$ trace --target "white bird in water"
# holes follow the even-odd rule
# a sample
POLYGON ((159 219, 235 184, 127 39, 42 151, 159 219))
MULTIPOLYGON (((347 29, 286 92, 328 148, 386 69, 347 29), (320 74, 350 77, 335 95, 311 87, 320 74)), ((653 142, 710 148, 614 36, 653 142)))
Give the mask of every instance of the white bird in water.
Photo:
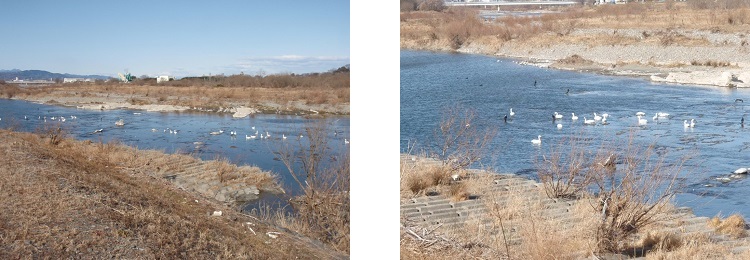
POLYGON ((637 111, 636 116, 645 116, 645 112, 638 112, 637 111))
POLYGON ((236 136, 237 135, 236 131, 230 131, 230 135, 232 136, 236 136))
POLYGON ((563 118, 562 114, 557 113, 559 112, 554 112, 554 115, 555 119, 561 119, 563 118))
POLYGON ((282 134, 282 139, 285 140, 288 138, 284 135, 286 134, 282 134))
POLYGON ((347 140, 347 139, 343 140, 345 141, 345 144, 349 144, 351 142, 347 140))
POLYGON ((578 116, 575 115, 575 113, 571 113, 572 115, 571 119, 574 120, 578 120, 578 116))
POLYGON ((640 117, 642 116, 638 116, 638 125, 645 125, 647 124, 647 120, 642 118, 640 117))
POLYGON ((532 144, 538 145, 541 144, 541 135, 539 135, 537 139, 533 139, 531 140, 532 144))
POLYGON ((656 113, 652 119, 653 120, 658 120, 658 112, 657 115, 656 113))
POLYGON ((683 125, 684 128, 689 128, 690 126, 690 122, 689 124, 687 120, 684 120, 683 125))
POLYGON ((694 128, 695 126, 695 119, 691 119, 690 126, 690 128, 694 128))
POLYGON ((93 133, 99 133, 103 132, 103 129, 100 129, 93 131, 93 133))
POLYGON ((600 116, 596 114, 598 113, 594 113, 594 119, 595 121, 599 121, 603 118, 600 116))
POLYGON ((251 129, 254 130, 255 130, 255 126, 252 126, 251 129))
POLYGON ((219 131, 210 132, 209 134, 214 135, 219 135, 223 133, 224 132, 223 130, 219 130, 219 131))
POLYGON ((659 111, 656 115, 661 118, 666 118, 670 116, 670 114, 668 113, 660 112, 659 111))
POLYGON ((511 107, 510 109, 510 113, 509 113, 511 117, 515 115, 515 111, 514 113, 511 107))
POLYGON ((561 129, 563 127, 562 124, 558 123, 557 125, 557 129, 561 129))
POLYGON ((596 124, 595 120, 591 119, 589 120, 588 118, 587 120, 585 116, 584 119, 584 124, 587 125, 594 125, 596 124))

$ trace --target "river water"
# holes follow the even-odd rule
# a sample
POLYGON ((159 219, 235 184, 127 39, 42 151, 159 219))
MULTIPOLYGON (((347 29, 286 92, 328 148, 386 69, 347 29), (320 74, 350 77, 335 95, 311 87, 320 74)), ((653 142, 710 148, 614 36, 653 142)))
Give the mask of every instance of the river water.
MULTIPOLYGON (((285 165, 274 156, 273 151, 279 151, 280 142, 297 142, 299 136, 305 134, 305 128, 319 121, 323 121, 328 132, 329 146, 332 155, 349 151, 343 140, 349 138, 349 117, 329 117, 321 119, 309 119, 298 116, 263 114, 253 115, 246 118, 233 118, 230 114, 183 112, 151 112, 132 110, 110 110, 106 111, 86 110, 60 106, 52 106, 14 100, 0 99, 0 128, 13 128, 19 131, 35 132, 46 124, 59 124, 75 139, 108 142, 114 140, 143 149, 153 149, 162 150, 168 153, 188 153, 206 160, 222 158, 239 165, 251 165, 278 174, 288 195, 297 195, 300 191, 285 165), (256 131, 264 135, 268 132, 272 138, 247 140, 245 135, 254 135, 256 131), (124 120, 125 126, 119 127, 114 124, 119 119, 124 120), (220 135, 213 135, 209 133, 221 130, 226 131, 220 135), (237 131, 237 137, 230 136, 231 131, 237 131), (66 117, 65 122, 60 122, 58 117, 66 117), (170 134, 168 130, 176 130, 178 134, 170 134), (103 129, 102 133, 92 133, 99 129, 103 129), (288 136, 286 140, 282 139, 282 135, 288 136)), ((262 193, 259 200, 246 205, 246 210, 262 204, 266 205, 286 201, 283 197, 262 193)), ((304 146, 306 140, 303 136, 300 143, 304 146)))
POLYGON ((731 172, 741 167, 750 167, 750 120, 745 127, 739 123, 743 117, 748 120, 747 114, 750 104, 736 100, 750 101, 750 90, 702 86, 655 84, 643 79, 564 71, 521 65, 512 60, 478 55, 401 51, 401 93, 400 100, 401 122, 401 153, 428 151, 430 144, 435 142, 435 133, 443 111, 451 107, 475 110, 478 116, 476 123, 496 129, 498 133, 490 143, 493 152, 481 161, 482 165, 500 172, 510 172, 536 179, 535 160, 571 137, 581 137, 592 142, 591 150, 600 147, 602 143, 613 142, 622 147, 631 139, 638 146, 643 147, 653 144, 658 154, 663 156, 668 165, 686 160, 680 174, 682 189, 676 200, 677 205, 692 207, 696 215, 713 216, 719 213, 725 216, 734 213, 750 216, 750 204, 744 200, 750 196, 750 181, 745 178, 727 178, 731 172), (609 113, 608 125, 584 126, 583 121, 594 117, 594 113, 609 113), (637 112, 646 112, 647 125, 638 126, 637 112), (685 128, 682 121, 696 119, 695 128, 685 128), (652 120, 656 112, 670 113, 670 117, 652 120), (506 123, 503 119, 511 107, 515 113, 506 123), (542 145, 532 145, 531 140, 542 135, 542 145), (563 114, 563 119, 553 122, 553 112, 563 114), (576 121, 571 120, 571 112, 580 118, 576 121))

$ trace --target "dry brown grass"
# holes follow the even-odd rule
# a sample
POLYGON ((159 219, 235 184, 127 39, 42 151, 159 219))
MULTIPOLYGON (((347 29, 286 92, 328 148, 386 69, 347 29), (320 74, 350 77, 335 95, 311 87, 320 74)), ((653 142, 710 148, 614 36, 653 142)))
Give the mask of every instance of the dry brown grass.
POLYGON ((734 238, 742 238, 747 236, 747 232, 746 228, 747 224, 742 216, 738 214, 734 214, 722 220, 719 215, 709 220, 708 225, 714 228, 719 233, 728 235, 734 238))
POLYGON ((407 12, 401 14, 401 47, 406 48, 442 50, 455 49, 475 43, 483 45, 487 54, 494 54, 495 49, 512 40, 519 46, 546 47, 557 44, 585 44, 589 46, 605 46, 641 44, 692 46, 707 46, 713 44, 704 38, 692 38, 677 32, 673 29, 736 33, 744 33, 750 29, 750 6, 746 4, 735 4, 729 10, 717 7, 707 8, 698 8, 681 3, 670 5, 650 3, 629 3, 631 4, 561 8, 561 13, 546 14, 538 17, 518 17, 512 16, 500 18, 492 22, 481 22, 474 9, 452 8, 442 12, 407 12), (572 34, 577 29, 611 29, 613 33, 585 34, 572 34), (644 30, 642 36, 636 37, 616 34, 618 29, 631 29, 644 30))
POLYGON ((321 248, 302 241, 297 236, 235 211, 212 200, 178 189, 165 180, 156 179, 146 174, 139 174, 126 166, 133 161, 143 162, 148 161, 142 154, 116 144, 99 144, 62 139, 57 145, 49 143, 49 138, 33 134, 17 133, 0 130, 0 175, 3 179, 0 185, 0 233, 0 256, 5 259, 27 258, 202 258, 308 258, 333 257, 330 253, 321 248), (264 234, 269 231, 281 232, 279 239, 271 239, 264 234), (221 209, 225 214, 220 217, 210 217, 208 212, 221 209))

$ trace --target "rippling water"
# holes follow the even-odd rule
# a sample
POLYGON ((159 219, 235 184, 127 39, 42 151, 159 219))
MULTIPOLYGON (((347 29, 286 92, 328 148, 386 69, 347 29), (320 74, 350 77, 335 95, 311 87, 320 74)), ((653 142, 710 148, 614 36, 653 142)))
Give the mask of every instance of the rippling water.
POLYGON ((476 55, 401 51, 401 151, 405 152, 416 142, 415 150, 425 149, 432 140, 443 110, 449 107, 471 108, 479 115, 478 123, 496 128, 499 132, 490 145, 498 150, 492 158, 484 158, 483 163, 501 172, 513 172, 535 178, 534 160, 567 137, 580 136, 598 143, 615 140, 627 140, 632 133, 635 143, 642 146, 654 144, 658 153, 663 154, 669 163, 675 163, 689 156, 682 173, 685 187, 677 199, 679 204, 692 207, 697 215, 712 216, 720 212, 725 215, 737 212, 750 217, 750 209, 744 199, 750 196, 750 181, 744 178, 734 179, 725 183, 716 179, 724 177, 739 167, 750 167, 750 120, 745 128, 740 125, 740 121, 750 108, 750 103, 734 102, 737 98, 750 102, 750 90, 713 87, 657 84, 641 79, 562 71, 519 65, 512 60, 476 55), (609 113, 609 125, 583 126, 584 117, 592 119, 595 113, 609 113), (647 125, 639 127, 635 113, 646 112, 647 125), (696 119, 696 128, 688 129, 683 128, 683 120, 696 119), (670 118, 655 121, 651 118, 658 112, 670 113, 670 118), (542 135, 542 146, 534 146, 529 142, 538 135, 542 135), (510 108, 517 114, 506 123, 502 120, 510 108), (565 117, 553 123, 552 116, 556 111, 565 117), (579 120, 571 121, 571 112, 579 116, 579 120), (563 124, 562 129, 557 129, 556 123, 563 124))
MULTIPOLYGON (((297 137, 304 133, 306 125, 321 120, 328 126, 331 153, 349 152, 343 140, 349 137, 349 117, 330 117, 322 119, 308 119, 297 116, 273 115, 252 115, 248 118, 233 119, 231 114, 203 113, 152 112, 129 110, 110 110, 106 111, 84 110, 67 107, 43 105, 22 101, 0 99, 0 128, 13 127, 21 131, 33 132, 44 126, 46 116, 48 124, 58 123, 77 139, 108 142, 114 140, 143 149, 156 149, 171 153, 179 152, 193 154, 205 160, 224 158, 237 165, 253 165, 265 170, 279 174, 287 192, 291 195, 299 192, 287 169, 282 162, 276 159, 272 152, 278 151, 279 142, 297 142, 297 137), (247 140, 244 135, 252 135, 256 132, 272 134, 270 139, 247 140), (121 127, 115 126, 115 122, 122 118, 127 125, 121 127), (66 117, 66 122, 53 121, 51 117, 66 117), (226 132, 220 135, 208 134, 221 129, 226 132), (178 129, 178 134, 170 134, 167 129, 178 129), (237 131, 236 139, 230 136, 229 131, 237 131), (92 133, 99 129, 103 129, 102 133, 92 133), (287 140, 282 140, 282 135, 288 136, 287 140), (78 119, 70 119, 74 115, 78 119), (196 146, 196 142, 203 143, 196 146)), ((282 200, 277 197, 262 194, 262 199, 248 206, 253 207, 259 203, 274 203, 282 200)), ((306 139, 302 138, 303 146, 306 139)))

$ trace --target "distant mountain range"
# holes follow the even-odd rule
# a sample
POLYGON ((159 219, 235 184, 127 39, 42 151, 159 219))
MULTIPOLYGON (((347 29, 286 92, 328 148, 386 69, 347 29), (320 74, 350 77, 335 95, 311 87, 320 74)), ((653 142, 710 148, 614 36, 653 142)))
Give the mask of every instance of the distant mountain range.
POLYGON ((42 70, 24 70, 14 69, 12 70, 0 70, 0 80, 10 81, 15 79, 16 77, 20 80, 45 80, 63 78, 84 78, 103 79, 105 80, 111 78, 107 76, 97 75, 79 75, 63 73, 54 73, 42 70))

